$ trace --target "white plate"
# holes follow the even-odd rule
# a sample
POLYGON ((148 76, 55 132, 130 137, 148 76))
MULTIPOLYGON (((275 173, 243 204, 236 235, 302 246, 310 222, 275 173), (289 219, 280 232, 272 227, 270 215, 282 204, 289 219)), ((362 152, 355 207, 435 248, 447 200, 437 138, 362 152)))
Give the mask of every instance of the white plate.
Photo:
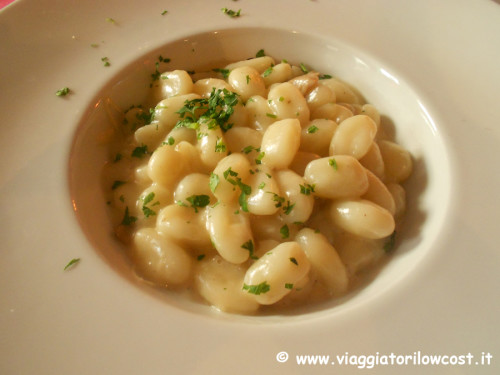
POLYGON ((278 1, 168 1, 146 0, 132 4, 114 0, 95 3, 48 0, 19 0, 0 12, 0 229, 0 374, 154 374, 355 373, 362 364, 340 364, 336 356, 374 356, 376 373, 498 373, 500 348, 499 327, 500 253, 496 244, 500 155, 497 107, 500 81, 500 5, 492 1, 399 2, 327 1, 284 0, 278 1), (396 123, 397 137, 417 158, 417 173, 410 184, 420 198, 413 202, 406 237, 396 255, 375 282, 344 303, 301 314, 255 318, 226 315, 138 286, 128 274, 122 256, 108 247, 92 169, 100 156, 87 139, 95 128, 94 120, 104 94, 116 95, 116 87, 127 87, 127 74, 139 74, 140 66, 154 67, 156 52, 169 53, 175 41, 196 50, 195 56, 222 55, 226 58, 258 48, 304 61, 348 79, 396 123), (449 355, 452 362, 465 360, 465 365, 425 366, 427 355, 449 355), (296 355, 329 355, 328 365, 298 365, 296 355), (382 365, 391 353, 410 356, 408 365, 382 365), (219 49, 205 50, 197 42, 204 38, 221 41, 219 49), (241 9, 241 18, 231 18, 221 12, 222 7, 241 9), (66 97, 56 97, 55 92, 66 85, 73 91, 66 97), (73 269, 62 271, 71 258, 82 258, 73 269), (277 354, 288 352, 288 362, 278 362, 277 354), (489 352, 493 357, 490 365, 480 363, 489 352), (111 65, 105 68, 102 58, 107 57, 111 65))

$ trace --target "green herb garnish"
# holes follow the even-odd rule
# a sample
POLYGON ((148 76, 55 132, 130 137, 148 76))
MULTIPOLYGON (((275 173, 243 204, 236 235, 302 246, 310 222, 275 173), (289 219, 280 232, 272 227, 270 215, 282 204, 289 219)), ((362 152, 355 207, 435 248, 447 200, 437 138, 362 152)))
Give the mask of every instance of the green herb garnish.
POLYGON ((289 237, 289 229, 287 225, 285 224, 280 228, 280 232, 282 239, 285 239, 289 237))
POLYGON ((121 224, 124 225, 128 226, 131 225, 137 221, 137 217, 129 215, 129 210, 128 205, 125 209, 124 216, 122 220, 121 224))
POLYGON ((148 154, 147 145, 142 145, 144 146, 139 146, 134 149, 131 154, 132 157, 141 158, 146 155, 148 154))
POLYGON ((186 200, 190 203, 192 208, 194 208, 194 209, 196 213, 198 212, 198 208, 202 208, 206 206, 210 203, 210 197, 207 195, 193 195, 191 196, 186 198, 186 200))
POLYGON ((78 263, 80 260, 80 258, 73 258, 73 259, 69 261, 67 265, 65 266, 63 270, 66 270, 71 267, 78 263))
POLYGON ((329 165, 336 171, 338 170, 338 166, 336 161, 333 157, 332 159, 329 159, 329 165))
POLYGON ((314 133, 318 131, 319 130, 317 126, 313 125, 311 126, 307 129, 307 133, 313 134, 314 133))
POLYGON ((65 87, 56 91, 56 96, 65 96, 69 94, 70 93, 70 89, 67 87, 65 87))
POLYGON ((258 259, 258 257, 254 255, 254 244, 252 240, 250 239, 240 247, 249 251, 249 257, 252 259, 258 259))
POLYGON ((211 173, 209 181, 209 186, 211 191, 214 193, 218 185, 220 180, 218 175, 214 173, 211 173))
POLYGON ((237 11, 231 10, 233 9, 229 9, 225 7, 221 9, 222 12, 232 18, 235 18, 240 17, 241 11, 241 9, 240 9, 237 11))
POLYGON ((247 290, 248 293, 258 295, 267 293, 270 289, 270 285, 265 281, 257 285, 250 285, 244 284, 243 286, 243 290, 247 290))

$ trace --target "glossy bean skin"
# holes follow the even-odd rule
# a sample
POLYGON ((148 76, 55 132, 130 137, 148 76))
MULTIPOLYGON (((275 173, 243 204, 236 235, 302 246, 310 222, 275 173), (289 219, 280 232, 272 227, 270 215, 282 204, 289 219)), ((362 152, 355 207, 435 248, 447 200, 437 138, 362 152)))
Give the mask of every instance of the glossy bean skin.
POLYGON ((323 198, 334 199, 352 197, 358 197, 362 195, 367 191, 369 186, 368 179, 365 169, 354 157, 345 155, 340 155, 333 157, 326 157, 311 161, 307 166, 304 175, 305 182, 315 186, 315 194, 323 198))
POLYGON ((335 224, 346 231, 364 238, 373 239, 378 239, 390 236, 394 232, 395 226, 394 218, 390 212, 370 201, 359 199, 357 200, 338 200, 331 203, 330 212, 332 218, 335 224))
POLYGON ((326 237, 310 228, 305 228, 297 233, 295 239, 299 244, 308 257, 312 270, 318 275, 320 280, 328 289, 332 293, 338 295, 344 294, 347 290, 349 285, 349 277, 346 268, 334 247, 329 242, 326 237))
POLYGON ((220 203, 216 205, 208 207, 207 214, 207 226, 212 244, 220 255, 227 261, 234 264, 240 264, 249 259, 249 250, 244 248, 244 244, 250 241, 254 242, 249 220, 246 214, 240 211, 236 205, 232 205, 220 203))
POLYGON ((310 264, 306 255, 298 243, 293 241, 283 243, 275 247, 250 266, 245 275, 244 280, 244 286, 248 292, 260 304, 267 305, 275 303, 291 292, 291 287, 305 277, 308 273, 310 268, 310 264), (251 286, 264 286, 266 291, 268 285, 268 291, 257 293, 252 293, 251 286))
POLYGON ((191 274, 192 266, 192 261, 188 254, 180 247, 173 242, 161 236, 152 228, 146 228, 138 230, 133 239, 134 244, 132 256, 135 261, 136 271, 144 278, 157 284, 166 286, 173 285, 179 285, 187 282, 191 274))
POLYGON ((259 307, 259 303, 242 289, 246 268, 242 266, 233 264, 226 261, 218 255, 205 259, 198 263, 196 269, 195 284, 198 291, 201 296, 212 305, 223 311, 234 313, 246 314, 250 314, 256 311, 259 307))
POLYGON ((300 135, 301 129, 299 121, 295 119, 287 119, 283 120, 277 121, 268 127, 263 136, 260 150, 263 154, 262 163, 273 169, 280 169, 287 168, 292 161, 300 145, 300 135))
POLYGON ((376 123, 369 117, 365 115, 356 115, 341 122, 337 128, 331 140, 329 151, 331 155, 350 155, 359 160, 361 158, 368 152, 374 140, 377 130, 376 123))

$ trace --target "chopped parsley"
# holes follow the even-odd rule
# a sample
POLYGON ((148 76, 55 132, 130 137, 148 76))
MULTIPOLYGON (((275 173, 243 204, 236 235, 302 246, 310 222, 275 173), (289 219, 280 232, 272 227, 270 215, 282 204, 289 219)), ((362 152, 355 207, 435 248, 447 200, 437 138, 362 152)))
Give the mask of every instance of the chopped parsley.
POLYGON ((250 152, 255 150, 255 151, 259 152, 260 151, 260 147, 255 147, 251 145, 244 147, 241 151, 246 154, 249 154, 250 152))
POLYGON ((285 239, 289 237, 289 227, 285 224, 280 228, 280 232, 282 239, 285 239))
POLYGON ((167 14, 169 12, 167 10, 163 10, 161 14, 162 16, 167 14))
POLYGON ((214 193, 220 181, 220 179, 218 175, 212 172, 209 179, 209 186, 211 191, 214 193))
POLYGON ((309 195, 315 191, 315 184, 312 184, 312 185, 305 183, 307 184, 301 185, 300 183, 300 193, 304 195, 309 195))
POLYGON ((80 258, 73 258, 73 259, 69 261, 66 265, 63 270, 66 270, 71 267, 78 263, 80 260, 80 258))
POLYGON ((126 183, 126 181, 116 180, 115 180, 112 185, 111 189, 114 190, 120 186, 121 186, 126 183))
MULTIPOLYGON (((143 198, 143 203, 142 210, 145 217, 147 218, 151 216, 155 216, 156 212, 149 207, 146 206, 153 201, 155 197, 155 193, 151 192, 143 198)), ((151 205, 156 205, 161 204, 159 203, 161 202, 157 201, 151 205)))
POLYGON ((261 57, 266 56, 265 53, 264 49, 260 49, 256 54, 256 57, 261 57))
POLYGON ((268 68, 262 73, 263 78, 264 77, 268 77, 272 72, 273 71, 273 67, 272 66, 268 68))
POLYGON ((225 143, 224 144, 223 139, 218 137, 215 146, 215 152, 226 152, 227 149, 225 143))
POLYGON ((107 67, 111 65, 109 61, 109 58, 107 57, 102 57, 101 60, 102 61, 104 66, 107 67))
POLYGON ((56 96, 65 96, 69 94, 70 93, 70 89, 67 87, 65 87, 56 91, 56 96))
POLYGON ((266 186, 265 182, 263 182, 259 184, 258 189, 264 189, 265 185, 266 186))
POLYGON ((298 266, 298 263, 295 257, 290 257, 289 260, 294 264, 298 266))
POLYGON ((311 126, 307 129, 307 133, 312 134, 318 131, 319 130, 317 126, 313 125, 311 126))
POLYGON ((249 251, 249 257, 252 259, 258 259, 258 257, 254 255, 254 244, 252 240, 250 239, 240 247, 249 251))
POLYGON ((241 192, 239 198, 239 203, 243 211, 248 212, 247 198, 251 193, 251 186, 247 185, 242 182, 240 176, 239 178, 237 172, 232 171, 230 166, 223 174, 225 180, 231 184, 240 188, 241 192))
POLYGON ((226 89, 217 89, 213 88, 209 97, 190 100, 186 100, 183 107, 176 112, 182 118, 176 123, 175 127, 184 127, 198 129, 200 123, 207 123, 208 128, 212 129, 218 126, 225 132, 231 128, 233 124, 228 122, 229 118, 234 112, 234 106, 238 104, 239 99, 239 95, 226 89), (201 111, 201 116, 197 113, 201 111))
POLYGON ((108 17, 107 16, 106 21, 113 24, 116 24, 116 22, 113 18, 108 17))
POLYGON ((133 216, 131 216, 130 217, 128 205, 125 209, 124 216, 122 220, 121 225, 125 225, 127 226, 131 225, 137 221, 137 217, 133 216))
POLYGON ((328 79, 332 78, 332 76, 327 74, 322 74, 324 75, 319 75, 318 79, 319 78, 321 80, 328 79))
POLYGON ((192 208, 194 208, 194 209, 196 213, 198 212, 198 208, 202 208, 206 206, 210 203, 210 197, 207 195, 193 195, 191 196, 186 198, 186 200, 190 203, 192 208))
POLYGON ((338 170, 338 166, 336 161, 333 157, 332 159, 329 159, 329 165, 336 171, 338 170))
POLYGON ((212 70, 215 72, 220 73, 223 77, 223 78, 227 79, 229 75, 230 71, 227 69, 216 68, 212 70))
POLYGON ((263 159, 265 155, 265 151, 264 153, 263 151, 258 154, 256 160, 255 158, 255 162, 256 164, 260 164, 262 163, 262 159, 263 159))
POLYGON ((291 283, 285 283, 285 288, 287 289, 291 289, 289 290, 293 289, 293 284, 291 283))
POLYGON ((304 63, 300 63, 300 69, 301 69, 303 73, 307 74, 309 71, 307 67, 306 67, 304 63))
POLYGON ((276 119, 277 117, 277 115, 270 113, 266 113, 266 116, 272 118, 276 119))
POLYGON ((250 285, 244 284, 242 289, 247 291, 248 293, 258 295, 267 293, 270 289, 270 285, 265 281, 257 285, 250 285))
POLYGON ((227 15, 232 18, 235 18, 240 17, 241 13, 241 9, 240 9, 237 11, 231 10, 233 9, 229 9, 225 7, 221 9, 222 13, 226 14, 227 15))
POLYGON ((131 154, 132 157, 141 158, 146 155, 148 154, 147 146, 145 145, 141 146, 139 146, 134 149, 131 154))
POLYGON ((174 145, 175 141, 175 139, 171 136, 170 135, 167 139, 166 144, 171 145, 169 146, 174 145))
POLYGON ((201 254, 197 256, 197 260, 200 261, 204 259, 205 258, 205 254, 201 254))

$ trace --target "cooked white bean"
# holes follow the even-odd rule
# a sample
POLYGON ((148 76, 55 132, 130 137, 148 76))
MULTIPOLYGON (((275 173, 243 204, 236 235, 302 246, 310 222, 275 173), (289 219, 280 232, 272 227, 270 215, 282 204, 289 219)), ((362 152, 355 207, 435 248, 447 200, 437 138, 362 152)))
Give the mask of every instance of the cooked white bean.
POLYGON ((240 264, 244 262, 249 258, 250 252, 245 246, 250 241, 254 243, 249 220, 246 214, 240 210, 238 205, 232 204, 220 203, 214 206, 209 206, 207 212, 207 226, 210 236, 213 245, 220 255, 228 262, 236 264, 240 264))
POLYGON ((383 159, 378 145, 376 142, 372 142, 371 146, 365 155, 359 160, 362 165, 366 168, 372 172, 378 177, 382 179, 384 176, 385 168, 383 159))
POLYGON ((301 130, 301 135, 300 150, 315 153, 324 156, 328 156, 332 138, 338 126, 334 121, 327 119, 316 119, 313 120, 301 130))
POLYGON ((157 183, 153 183, 144 190, 139 196, 136 203, 137 212, 141 212, 141 216, 147 223, 151 223, 156 221, 156 217, 160 209, 172 203, 172 191, 169 189, 157 183))
POLYGON ((312 72, 293 78, 288 81, 289 82, 299 89, 299 90, 304 97, 315 87, 317 86, 319 78, 318 79, 319 73, 315 72, 312 72))
POLYGON ((413 164, 411 156, 409 152, 401 146, 393 142, 385 140, 378 141, 378 143, 385 167, 385 178, 391 182, 401 182, 407 179, 411 173, 413 168, 413 164))
POLYGON ((180 203, 187 205, 190 205, 188 198, 195 196, 200 196, 204 195, 210 198, 210 204, 214 204, 216 200, 211 191, 209 185, 209 176, 205 174, 201 173, 193 173, 187 175, 180 180, 174 192, 174 198, 175 202, 180 203))
POLYGON ((269 106, 272 111, 272 115, 275 115, 278 120, 289 119, 298 119, 301 124, 307 124, 309 121, 310 112, 305 99, 298 88, 289 82, 277 84, 271 87, 268 94, 269 106))
POLYGON ((346 267, 350 275, 356 275, 374 265, 381 259, 384 254, 383 246, 386 240, 384 239, 369 239, 357 236, 347 232, 342 233, 337 235, 335 239, 335 247, 343 263, 346 267))
POLYGON ((312 212, 314 205, 314 198, 313 196, 315 187, 308 185, 302 177, 291 170, 280 170, 275 173, 275 177, 278 183, 279 189, 284 200, 283 204, 285 208, 282 215, 284 222, 289 224, 306 222, 309 218, 312 212))
POLYGON ((305 170, 307 166, 311 161, 316 160, 320 158, 320 156, 314 153, 301 151, 299 150, 295 155, 294 160, 293 158, 292 162, 289 166, 289 168, 298 174, 303 176, 305 172, 305 170))
POLYGON ((332 202, 330 212, 334 222, 343 229, 349 232, 362 237, 370 239, 377 239, 386 237, 392 234, 395 228, 395 222, 391 213, 385 209, 368 200, 339 200, 332 202))
POLYGON ((336 99, 335 94, 329 87, 322 85, 318 84, 318 85, 308 92, 306 96, 306 101, 312 113, 318 108, 325 104, 330 103, 335 103, 336 99))
POLYGON ((347 84, 340 81, 334 78, 330 78, 328 79, 320 80, 319 83, 328 87, 335 93, 337 103, 353 103, 355 104, 360 102, 360 101, 357 95, 347 84))
POLYGON ((406 192, 404 188, 399 184, 393 183, 388 183, 387 188, 392 196, 394 200, 395 204, 395 209, 394 218, 398 218, 405 212, 406 208, 406 192))
POLYGON ((198 141, 196 145, 199 151, 200 158, 203 164, 209 169, 214 169, 218 162, 224 158, 228 153, 227 146, 222 131, 220 127, 210 128, 206 123, 202 123, 198 130, 198 141))
MULTIPOLYGON (((179 154, 181 158, 185 161, 184 166, 184 173, 201 172, 205 173, 209 170, 203 163, 197 147, 194 145, 186 141, 181 141, 174 146, 174 150, 179 154)), ((171 146, 165 146, 168 147, 173 147, 171 146)))
POLYGON ((270 109, 268 100, 261 96, 251 96, 246 103, 245 109, 246 107, 248 125, 255 129, 260 130, 266 130, 268 126, 274 122, 274 115, 271 108, 270 109))
POLYGON ((172 204, 165 207, 159 211, 156 223, 156 227, 159 234, 165 237, 170 238, 186 246, 195 247, 205 247, 211 244, 209 234, 206 228, 206 219, 204 209, 200 208, 184 206, 177 204, 172 204))
POLYGON ((364 194, 368 188, 368 180, 365 168, 352 156, 344 155, 340 155, 333 157, 326 157, 311 161, 305 169, 304 178, 308 184, 315 185, 315 194, 321 197, 333 199, 351 197, 358 197, 364 194))
POLYGON ((253 214, 258 215, 271 215, 277 212, 278 210, 275 197, 280 195, 280 190, 277 182, 275 178, 273 178, 271 170, 263 164, 252 174, 248 177, 248 184, 251 189, 251 193, 247 199, 248 211, 253 214))
POLYGON ((332 103, 326 103, 316 108, 311 114, 311 119, 329 119, 339 124, 348 118, 353 116, 353 114, 350 110, 343 106, 338 104, 332 103))
POLYGON ((289 224, 285 221, 281 212, 279 212, 273 215, 264 215, 260 216, 254 215, 250 216, 251 227, 255 238, 278 241, 278 242, 287 241, 295 236, 299 226, 294 224, 289 224))
POLYGON ((206 78, 204 79, 200 79, 195 82, 193 86, 193 92, 199 95, 204 98, 208 98, 214 89, 217 90, 217 89, 222 90, 227 89, 225 90, 231 91, 231 86, 225 81, 221 79, 213 78, 206 78))
POLYGON ((361 158, 367 153, 371 146, 375 137, 377 131, 377 127, 374 121, 369 117, 365 115, 356 115, 341 122, 335 132, 331 140, 329 151, 330 155, 350 155, 359 160, 361 158))
POLYGON ((233 127, 227 131, 224 135, 228 148, 231 153, 242 153, 246 156, 253 161, 258 155, 257 149, 260 147, 262 139, 262 133, 254 129, 247 127, 233 127))
POLYGON ((335 248, 331 245, 326 237, 310 228, 304 228, 298 232, 295 239, 300 245, 303 250, 306 254, 311 266, 312 271, 316 273, 323 284, 327 287, 330 292, 337 295, 345 293, 349 285, 349 281, 347 271, 338 254, 335 248))
POLYGON ((394 199, 392 195, 385 184, 373 173, 367 170, 366 172, 367 174, 369 185, 368 189, 365 193, 361 198, 368 200, 384 208, 390 212, 394 217, 396 210, 396 204, 394 199))
POLYGON ((190 76, 186 71, 182 70, 173 70, 175 71, 165 72, 161 74, 157 84, 152 87, 159 91, 157 95, 161 98, 168 98, 173 96, 189 94, 189 93, 193 92, 193 82, 190 76))
POLYGON ((170 187, 180 179, 185 169, 187 168, 186 159, 181 157, 180 153, 175 150, 175 148, 165 145, 160 147, 153 152, 148 164, 148 175, 151 179, 153 181, 163 185, 166 187, 170 187))
POLYGON ((234 91, 240 95, 242 100, 246 102, 250 97, 255 95, 264 96, 266 92, 265 84, 263 79, 257 70, 248 66, 244 66, 233 69, 229 74, 228 78, 228 82, 234 91))
POLYGON ((301 129, 299 121, 295 119, 287 119, 283 120, 277 121, 268 127, 263 136, 261 147, 262 163, 272 168, 287 168, 292 161, 300 145, 300 135, 301 129))
POLYGON ((361 108, 361 109, 360 113, 368 116, 376 123, 377 127, 377 130, 380 125, 380 114, 376 107, 374 105, 370 104, 364 104, 361 108))
POLYGON ((262 77, 267 88, 268 87, 273 84, 283 82, 289 80, 292 76, 292 69, 289 63, 280 63, 279 64, 272 66, 268 68, 262 73, 262 77))
POLYGON ((189 255, 180 247, 166 238, 161 236, 153 228, 144 228, 138 230, 134 236, 134 246, 132 250, 132 257, 134 260, 135 267, 140 276, 157 284, 165 286, 174 285, 179 285, 187 282, 191 273, 192 261, 189 255))
POLYGON ((157 104, 154 110, 153 118, 153 122, 150 126, 158 127, 160 131, 166 130, 162 137, 165 136, 168 131, 170 131, 177 122, 177 121, 181 119, 179 113, 177 113, 184 105, 186 101, 188 101, 201 98, 198 94, 190 93, 192 94, 181 95, 168 98, 161 101, 157 104))
POLYGON ((223 311, 236 313, 247 314, 255 312, 259 307, 258 302, 242 289, 243 281, 247 267, 230 263, 226 261, 218 255, 202 260, 197 266, 195 280, 197 290, 202 297, 212 305, 223 311))
POLYGON ((259 72, 259 74, 263 73, 267 69, 276 64, 273 58, 269 56, 264 56, 260 57, 240 61, 226 65, 224 69, 231 70, 241 67, 251 67, 259 72))
POLYGON ((245 275, 243 288, 261 304, 267 305, 275 303, 289 293, 293 287, 293 285, 306 276, 310 268, 310 264, 306 255, 297 242, 285 242, 275 247, 250 266, 245 275))
POLYGON ((234 201, 241 192, 241 188, 238 185, 238 180, 245 184, 250 174, 251 166, 247 158, 239 153, 232 153, 221 160, 214 169, 211 175, 211 182, 210 184, 214 195, 219 201, 228 203, 234 201))

